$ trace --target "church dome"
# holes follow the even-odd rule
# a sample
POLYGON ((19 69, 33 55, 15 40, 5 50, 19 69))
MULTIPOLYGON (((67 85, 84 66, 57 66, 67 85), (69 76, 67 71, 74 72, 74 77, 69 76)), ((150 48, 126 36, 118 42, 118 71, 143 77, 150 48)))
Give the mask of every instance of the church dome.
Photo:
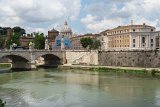
POLYGON ((61 30, 61 32, 66 33, 71 33, 72 31, 70 27, 68 25, 66 20, 64 24, 64 25, 61 30))

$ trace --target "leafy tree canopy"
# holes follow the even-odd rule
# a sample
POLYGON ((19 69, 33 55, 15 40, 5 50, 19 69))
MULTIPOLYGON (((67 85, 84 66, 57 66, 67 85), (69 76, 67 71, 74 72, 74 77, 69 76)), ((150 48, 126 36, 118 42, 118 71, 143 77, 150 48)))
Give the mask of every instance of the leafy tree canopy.
POLYGON ((14 33, 20 35, 21 36, 27 32, 24 31, 26 30, 18 26, 17 26, 13 28, 14 33))
POLYGON ((93 43, 91 47, 91 49, 99 49, 99 48, 101 45, 100 40, 94 39, 93 38, 93 43))
POLYGON ((83 48, 85 48, 89 47, 90 48, 93 42, 94 41, 90 38, 81 38, 80 41, 82 45, 83 48))
POLYGON ((36 32, 38 33, 34 32, 33 34, 35 35, 34 42, 35 45, 35 49, 44 49, 45 45, 45 38, 43 33, 36 32))
POLYGON ((0 48, 3 48, 5 41, 5 40, 1 35, 0 37, 0 48))
POLYGON ((80 39, 80 41, 82 45, 83 48, 85 48, 89 47, 89 49, 99 49, 99 48, 101 45, 100 40, 95 39, 91 38, 84 38, 80 39))
POLYGON ((20 35, 18 34, 13 34, 13 36, 12 37, 8 39, 6 44, 8 49, 10 48, 10 44, 11 45, 14 43, 18 45, 20 45, 20 35))

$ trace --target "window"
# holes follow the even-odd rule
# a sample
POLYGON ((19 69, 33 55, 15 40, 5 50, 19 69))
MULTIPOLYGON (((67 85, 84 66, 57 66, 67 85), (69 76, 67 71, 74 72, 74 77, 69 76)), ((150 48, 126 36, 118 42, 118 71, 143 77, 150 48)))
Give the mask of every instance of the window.
POLYGON ((135 39, 133 39, 133 43, 135 43, 135 39))
POLYGON ((135 47, 135 44, 133 44, 133 47, 135 47))
POLYGON ((156 38, 156 47, 159 47, 159 38, 156 38))
POLYGON ((133 29, 133 32, 135 32, 135 29, 133 29))
POLYGON ((142 43, 145 43, 145 37, 142 37, 142 43))
POLYGON ((153 31, 153 29, 150 30, 153 31))
POLYGON ((151 39, 151 43, 153 43, 153 39, 151 39))

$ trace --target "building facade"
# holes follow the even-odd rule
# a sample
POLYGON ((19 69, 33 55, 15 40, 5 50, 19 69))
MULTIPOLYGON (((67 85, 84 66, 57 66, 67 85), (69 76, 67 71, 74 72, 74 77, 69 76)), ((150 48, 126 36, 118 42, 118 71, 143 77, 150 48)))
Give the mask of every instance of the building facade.
POLYGON ((133 25, 133 24, 126 26, 119 26, 113 29, 111 29, 104 31, 100 33, 101 35, 102 49, 106 50, 107 49, 155 49, 160 47, 160 31, 156 31, 156 28, 152 26, 146 25, 145 23, 141 25, 133 25))
POLYGON ((64 35, 62 36, 70 38, 72 37, 72 30, 68 25, 67 21, 65 21, 63 26, 60 31, 60 35, 64 35))
POLYGON ((32 42, 33 42, 34 38, 35 37, 23 36, 20 38, 20 46, 27 47, 29 47, 29 43, 32 42))
POLYGON ((52 49, 61 49, 61 41, 63 38, 64 42, 64 48, 67 49, 71 49, 72 47, 71 42, 70 38, 71 40, 72 34, 72 30, 68 25, 67 21, 65 21, 63 26, 62 27, 58 36, 56 36, 54 44, 52 45, 52 49))
POLYGON ((48 38, 49 48, 53 47, 51 46, 54 45, 56 37, 59 35, 59 31, 58 31, 53 28, 53 29, 48 31, 48 38))

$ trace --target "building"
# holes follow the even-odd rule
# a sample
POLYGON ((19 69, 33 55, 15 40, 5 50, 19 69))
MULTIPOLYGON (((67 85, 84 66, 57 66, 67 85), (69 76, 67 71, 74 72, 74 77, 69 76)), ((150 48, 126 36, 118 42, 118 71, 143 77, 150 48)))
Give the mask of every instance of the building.
POLYGON ((12 28, 8 27, 2 27, 4 28, 0 27, 0 35, 5 41, 3 47, 6 47, 6 43, 8 39, 9 39, 13 36, 13 32, 12 28))
POLYGON ((65 21, 63 27, 61 28, 60 35, 64 35, 62 36, 70 38, 72 37, 72 30, 68 25, 67 21, 65 21))
POLYGON ((133 24, 126 26, 119 26, 113 29, 109 29, 100 33, 101 35, 102 49, 106 50, 107 49, 152 49, 159 48, 160 39, 160 31, 156 31, 156 28, 152 26, 147 25, 144 23, 141 25, 133 25, 133 24))
POLYGON ((52 49, 60 49, 61 47, 61 41, 63 37, 64 41, 65 49, 71 49, 72 47, 70 39, 72 36, 72 30, 68 25, 67 21, 65 21, 63 26, 60 31, 59 35, 55 38, 55 42, 53 46, 52 45, 52 49))
POLYGON ((32 42, 33 42, 34 38, 35 37, 23 36, 20 38, 20 45, 24 47, 29 47, 29 43, 32 42))
POLYGON ((48 39, 50 49, 55 42, 56 37, 59 35, 59 31, 58 31, 53 28, 52 30, 48 31, 48 39))
POLYGON ((81 44, 80 40, 83 38, 88 38, 99 39, 100 38, 100 34, 86 34, 77 36, 71 38, 71 42, 73 49, 84 49, 81 44))

